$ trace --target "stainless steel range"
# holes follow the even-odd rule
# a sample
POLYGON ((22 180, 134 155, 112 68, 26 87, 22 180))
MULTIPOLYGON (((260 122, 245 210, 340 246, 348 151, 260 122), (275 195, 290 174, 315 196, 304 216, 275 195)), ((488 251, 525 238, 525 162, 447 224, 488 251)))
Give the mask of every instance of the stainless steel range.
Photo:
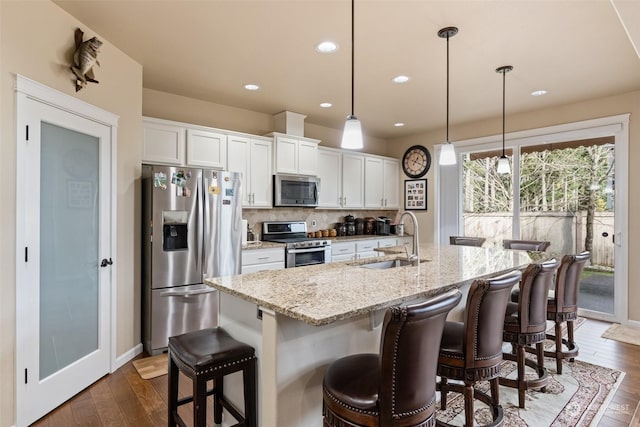
POLYGON ((327 263, 331 262, 331 240, 320 238, 312 238, 307 236, 307 226, 305 221, 272 221, 263 223, 262 240, 276 242, 285 244, 285 267, 288 268, 327 263))

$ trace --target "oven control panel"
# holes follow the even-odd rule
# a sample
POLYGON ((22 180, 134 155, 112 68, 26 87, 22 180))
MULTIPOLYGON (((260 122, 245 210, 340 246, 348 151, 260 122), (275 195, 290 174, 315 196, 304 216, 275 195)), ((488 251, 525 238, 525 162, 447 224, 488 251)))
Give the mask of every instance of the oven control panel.
POLYGON ((318 240, 311 239, 301 241, 289 243, 288 246, 290 248, 304 248, 323 247, 332 245, 330 240, 316 239, 318 240))

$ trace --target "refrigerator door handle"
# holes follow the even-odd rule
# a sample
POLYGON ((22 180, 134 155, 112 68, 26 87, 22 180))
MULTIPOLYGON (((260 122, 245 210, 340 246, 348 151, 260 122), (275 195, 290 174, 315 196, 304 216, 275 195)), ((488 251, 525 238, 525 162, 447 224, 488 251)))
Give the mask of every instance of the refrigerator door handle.
POLYGON ((175 296, 188 297, 198 295, 209 294, 217 291, 213 288, 208 289, 202 289, 187 291, 167 291, 160 294, 161 297, 177 297, 175 296))
POLYGON ((197 268, 201 275, 205 274, 204 267, 203 240, 202 236, 207 234, 208 230, 203 230, 204 224, 204 219, 207 215, 206 208, 205 192, 203 190, 203 181, 201 179, 197 181, 196 188, 196 201, 197 207, 196 211, 198 214, 197 221, 198 233, 195 235, 199 236, 197 243, 196 264, 197 268))

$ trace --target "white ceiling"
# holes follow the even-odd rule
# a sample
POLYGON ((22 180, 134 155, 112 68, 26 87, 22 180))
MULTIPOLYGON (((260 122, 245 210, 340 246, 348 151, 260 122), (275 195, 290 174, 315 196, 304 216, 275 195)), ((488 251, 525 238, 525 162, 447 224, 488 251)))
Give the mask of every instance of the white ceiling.
MULTIPOLYGON (((514 70, 506 76, 506 114, 527 111, 640 89, 640 33, 640 0, 567 0, 436 1, 432 0, 355 0, 355 113, 362 122, 365 134, 389 139, 445 126, 446 40, 437 36, 438 29, 454 25, 461 31, 450 40, 450 120, 452 124, 499 116, 502 111, 502 76, 494 71, 501 65, 514 65, 514 70), (392 76, 407 74, 412 80, 402 85, 391 83, 392 76), (531 91, 545 89, 549 94, 533 98, 531 91), (393 127, 394 122, 407 123, 403 128, 393 127)), ((58 5, 143 65, 143 87, 270 114, 286 110, 307 114, 307 122, 340 129, 350 111, 351 2, 347 0, 261 0, 160 1, 54 0, 58 5), (318 54, 313 47, 327 38, 338 43, 340 49, 334 54, 318 54), (245 83, 259 83, 261 90, 252 93, 242 88, 245 83), (332 102, 332 109, 319 108, 320 102, 332 102)), ((85 28, 87 38, 94 35, 85 28)))

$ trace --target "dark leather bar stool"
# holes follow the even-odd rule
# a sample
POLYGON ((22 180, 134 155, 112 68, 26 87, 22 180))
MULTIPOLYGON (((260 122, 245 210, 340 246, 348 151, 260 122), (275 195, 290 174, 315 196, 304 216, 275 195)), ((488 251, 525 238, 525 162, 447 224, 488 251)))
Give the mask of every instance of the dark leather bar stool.
POLYGON ((525 408, 525 391, 530 388, 545 388, 549 380, 547 371, 544 366, 544 346, 547 315, 547 297, 552 286, 560 263, 556 259, 540 264, 530 264, 523 273, 519 288, 519 300, 515 302, 508 302, 505 317, 503 335, 503 341, 511 343, 514 353, 503 353, 503 358, 517 363, 517 379, 499 377, 499 384, 518 389, 518 404, 520 408, 525 408), (525 380, 525 369, 526 365, 536 371, 538 378, 525 380), (535 345, 536 361, 525 357, 527 347, 535 345))
POLYGON ((214 424, 222 423, 222 410, 225 409, 239 422, 234 426, 253 427, 257 426, 257 405, 255 371, 256 360, 254 348, 232 338, 226 331, 219 327, 194 331, 169 338, 169 370, 168 375, 169 385, 168 426, 173 427, 177 425, 184 427, 186 422, 178 415, 178 406, 193 402, 193 425, 197 427, 206 426, 206 402, 209 395, 214 395, 214 424), (244 387, 244 416, 225 398, 223 392, 223 377, 229 374, 242 371, 244 387), (193 396, 178 400, 178 380, 180 371, 192 380, 193 388, 193 396), (207 391, 207 382, 213 379, 213 388, 207 391))
POLYGON ((555 341, 555 351, 545 351, 545 356, 556 358, 557 373, 562 374, 563 359, 568 359, 572 363, 578 355, 579 349, 574 340, 574 322, 577 318, 579 285, 583 270, 591 255, 588 250, 576 255, 565 255, 562 259, 557 275, 554 294, 547 301, 547 319, 555 323, 554 334, 547 334, 547 339, 555 341), (562 322, 567 323, 567 340, 562 337, 562 322), (567 349, 563 351, 563 344, 567 349))
POLYGON ((550 242, 548 241, 519 240, 509 240, 505 239, 503 242, 503 248, 506 249, 522 250, 533 251, 539 251, 544 252, 550 246, 550 242))
POLYGON ((341 358, 331 363, 325 373, 323 383, 323 426, 330 427, 363 426, 400 427, 426 427, 435 425, 436 381, 436 371, 438 350, 447 313, 461 301, 461 294, 457 289, 417 304, 392 307, 386 311, 381 333, 380 354, 357 354, 341 358))
POLYGON ((450 236, 450 245, 459 245, 468 246, 481 247, 486 240, 486 238, 478 237, 456 236, 450 236))
MULTIPOLYGON (((440 377, 437 388, 441 393, 441 410, 447 409, 447 393, 451 391, 464 394, 465 426, 474 426, 474 397, 489 405, 492 413, 493 422, 488 425, 495 426, 503 425, 503 410, 499 402, 499 383, 500 365, 503 360, 502 351, 502 333, 506 309, 511 289, 521 278, 521 272, 515 271, 501 276, 482 280, 476 280, 471 284, 467 298, 463 322, 446 321, 440 346, 437 372, 440 377), (491 397, 473 387, 475 383, 484 380, 490 381, 491 397), (463 384, 448 383, 449 379, 463 381, 463 384)), ((437 425, 450 425, 437 419, 437 425)))

